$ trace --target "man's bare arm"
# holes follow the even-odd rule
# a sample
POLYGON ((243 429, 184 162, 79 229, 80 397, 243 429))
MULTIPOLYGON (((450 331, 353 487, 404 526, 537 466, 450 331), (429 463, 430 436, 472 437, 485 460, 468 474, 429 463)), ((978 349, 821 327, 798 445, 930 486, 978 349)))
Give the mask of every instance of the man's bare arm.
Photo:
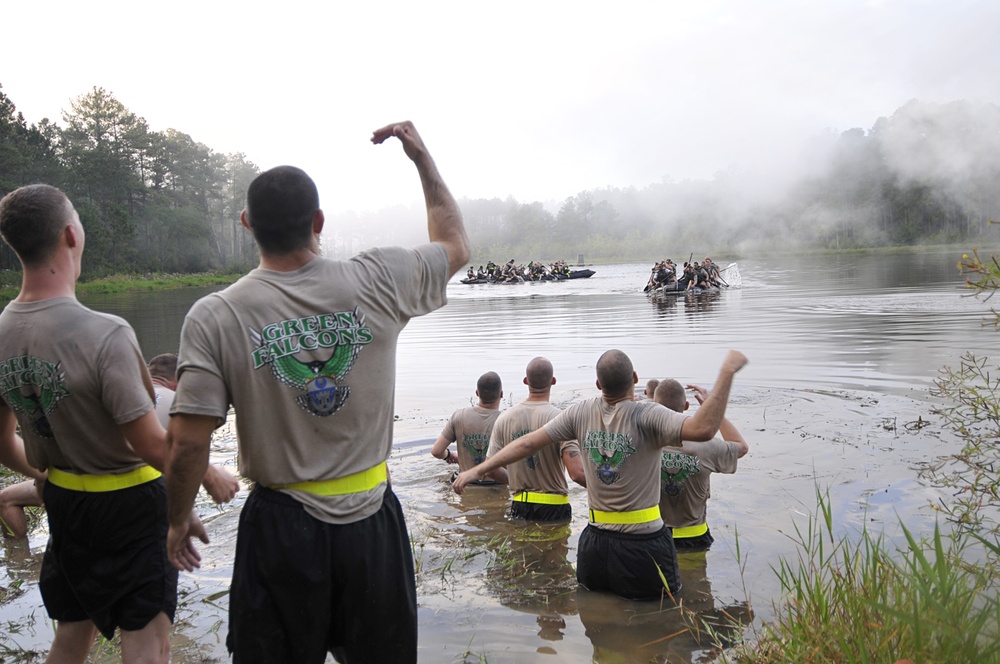
POLYGON ((711 392, 694 415, 685 419, 681 429, 681 439, 691 441, 706 441, 711 439, 720 428, 724 417, 734 376, 740 370, 747 364, 748 360, 744 354, 732 349, 727 355, 720 370, 719 376, 711 392))
POLYGON ((149 465, 158 470, 163 471, 166 463, 166 433, 159 421, 154 411, 150 410, 144 415, 120 426, 122 432, 129 443, 138 456, 149 465))
POLYGON ((494 455, 488 458, 482 463, 460 474, 453 483, 453 487, 457 493, 461 494, 469 482, 482 479, 492 471, 527 457, 553 442, 544 429, 539 429, 515 440, 494 455))
MULTIPOLYGON (((719 429, 719 434, 725 441, 737 444, 739 447, 738 458, 741 458, 747 454, 748 450, 748 444, 736 427, 727 417, 724 417, 719 429)), ((698 385, 690 384, 685 387, 695 392, 695 397, 699 404, 703 404, 709 395, 708 390, 698 385)))
POLYGON ((218 421, 216 417, 182 414, 172 416, 169 429, 170 449, 166 472, 169 529, 167 542, 168 556, 176 568, 189 571, 200 565, 200 556, 195 548, 191 538, 196 537, 207 543, 207 535, 200 521, 193 513, 194 499, 207 471, 211 438, 218 421))
POLYGON ((570 447, 563 452, 562 457, 565 466, 571 480, 581 486, 586 487, 586 477, 580 452, 574 447, 570 447))
POLYGON ((431 451, 432 456, 438 459, 446 461, 448 463, 458 463, 457 454, 448 449, 451 443, 452 442, 441 436, 439 436, 433 445, 431 451))
POLYGON ((470 245, 458 205, 444 182, 422 140, 411 122, 406 121, 388 125, 374 132, 371 139, 373 143, 380 144, 392 136, 398 137, 403 146, 404 152, 416 165, 423 189, 428 217, 428 233, 430 241, 441 244, 445 249, 449 258, 449 277, 458 272, 468 261, 470 254, 470 245))
POLYGON ((38 480, 44 479, 44 474, 28 464, 25 453, 23 442, 16 433, 16 419, 13 413, 4 403, 0 403, 0 463, 14 471, 31 478, 38 480))

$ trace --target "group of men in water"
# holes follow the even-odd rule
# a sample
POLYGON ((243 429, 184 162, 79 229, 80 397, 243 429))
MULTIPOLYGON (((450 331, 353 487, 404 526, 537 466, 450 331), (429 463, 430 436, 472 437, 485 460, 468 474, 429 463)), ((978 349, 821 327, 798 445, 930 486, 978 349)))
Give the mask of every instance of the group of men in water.
MULTIPOLYGON (((123 662, 167 662, 177 598, 178 570, 190 572, 202 564, 194 539, 208 543, 208 534, 193 506, 202 483, 217 501, 233 498, 233 478, 208 463, 213 432, 234 412, 241 475, 253 486, 241 510, 230 591, 227 645, 235 663, 320 663, 326 660, 413 663, 417 660, 417 600, 411 543, 386 465, 393 446, 393 403, 397 339, 409 320, 445 306, 447 282, 469 259, 470 247, 460 211, 413 123, 401 121, 375 130, 373 144, 397 138, 420 177, 426 205, 428 242, 414 248, 380 247, 341 262, 320 256, 320 237, 325 221, 317 186, 303 170, 281 165, 259 174, 249 186, 240 219, 259 249, 260 266, 228 288, 198 300, 184 318, 168 430, 157 420, 154 386, 133 329, 124 319, 91 310, 75 299, 87 235, 79 214, 65 193, 44 183, 23 186, 0 199, 0 233, 22 262, 22 290, 0 315, 0 463, 33 479, 46 508, 49 539, 38 580, 41 598, 56 629, 48 661, 85 662, 99 630, 108 640, 120 631, 123 662)), ((608 350, 596 364, 600 396, 558 412, 546 403, 555 378, 547 361, 539 360, 525 372, 530 394, 523 407, 497 413, 485 460, 455 478, 455 491, 506 469, 520 518, 564 518, 567 508, 564 468, 588 491, 591 524, 580 543, 579 579, 587 587, 634 597, 654 596, 664 577, 671 592, 679 590, 673 537, 659 516, 661 449, 711 439, 722 426, 733 377, 748 360, 738 351, 728 353, 714 387, 691 418, 633 396, 637 377, 625 353, 608 350), (556 444, 561 467, 548 483, 535 484, 544 449, 556 444), (512 465, 524 458, 529 474, 512 465)), ((488 380, 479 390, 484 411, 500 403, 488 380)))
POLYGON ((680 269, 668 258, 653 265, 650 277, 644 290, 648 292, 661 289, 676 290, 687 290, 717 288, 727 285, 721 275, 721 271, 709 256, 700 263, 697 261, 684 263, 680 269))
POLYGON ((543 262, 531 261, 526 265, 520 264, 515 265, 514 259, 510 259, 506 264, 498 265, 490 260, 485 267, 480 265, 477 271, 471 264, 467 271, 466 281, 468 282, 484 280, 491 283, 518 283, 528 281, 537 281, 549 279, 569 278, 570 270, 565 261, 559 260, 547 267, 543 262))
POLYGON ((494 371, 482 375, 477 384, 478 404, 455 411, 432 447, 432 456, 460 466, 452 480, 455 491, 462 494, 469 485, 507 484, 511 493, 510 518, 540 522, 569 521, 572 515, 566 476, 587 489, 589 524, 579 538, 577 581, 590 590, 611 592, 630 599, 655 599, 681 591, 675 548, 704 550, 714 541, 705 519, 711 472, 733 473, 749 446, 724 413, 733 377, 748 361, 738 350, 728 353, 712 393, 697 385, 682 386, 677 380, 649 381, 642 400, 634 392, 639 379, 628 356, 620 350, 608 350, 597 360, 597 386, 602 395, 560 410, 549 403, 551 388, 556 384, 552 362, 541 356, 529 361, 522 381, 528 388, 528 398, 501 413, 502 381, 494 371), (689 407, 685 389, 692 391, 700 407, 692 417, 682 415, 689 407), (457 442, 457 454, 448 449, 457 442))

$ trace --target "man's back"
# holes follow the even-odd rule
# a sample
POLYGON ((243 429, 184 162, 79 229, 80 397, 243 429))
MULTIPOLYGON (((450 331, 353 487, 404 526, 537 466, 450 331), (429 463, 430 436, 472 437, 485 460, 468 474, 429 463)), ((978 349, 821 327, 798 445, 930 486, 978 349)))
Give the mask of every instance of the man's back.
POLYGON ((707 502, 710 497, 710 475, 714 472, 731 474, 736 472, 740 448, 736 443, 728 442, 717 436, 708 442, 686 442, 678 449, 667 449, 662 452, 660 512, 665 525, 676 529, 706 523, 707 502))
MULTIPOLYGON (((559 446, 548 446, 529 457, 507 466, 508 482, 511 490, 514 494, 524 491, 563 494, 567 494, 568 488, 562 454, 569 447, 578 448, 576 440, 562 442, 559 446)), ((501 413, 494 425, 489 454, 495 454, 507 444, 519 437, 540 428, 560 414, 561 410, 546 401, 524 401, 501 413)))
POLYGON ((145 464, 127 443, 117 423, 136 419, 153 408, 153 402, 143 383, 143 361, 132 329, 120 318, 92 311, 70 298, 54 298, 30 303, 10 302, 0 316, 0 375, 4 400, 15 414, 20 425, 30 463, 41 469, 52 466, 75 473, 98 474, 127 472, 145 464))
POLYGON ((445 426, 441 434, 444 438, 457 443, 459 469, 461 471, 482 463, 487 453, 493 428, 500 414, 499 410, 495 408, 486 408, 477 405, 460 409, 454 412, 445 426))
MULTIPOLYGON (((349 261, 333 261, 317 258, 291 273, 257 269, 224 291, 205 297, 191 309, 185 324, 179 369, 180 383, 175 411, 224 417, 230 399, 236 411, 241 475, 269 486, 333 478, 360 472, 384 461, 391 452, 396 340, 408 320, 443 305, 447 258, 440 246, 429 244, 414 250, 391 248, 369 251, 349 261), (225 390, 211 388, 217 379, 225 384, 225 390)), ((362 497, 319 496, 297 493, 296 498, 333 520, 362 518, 379 506, 382 492, 375 490, 362 497)))

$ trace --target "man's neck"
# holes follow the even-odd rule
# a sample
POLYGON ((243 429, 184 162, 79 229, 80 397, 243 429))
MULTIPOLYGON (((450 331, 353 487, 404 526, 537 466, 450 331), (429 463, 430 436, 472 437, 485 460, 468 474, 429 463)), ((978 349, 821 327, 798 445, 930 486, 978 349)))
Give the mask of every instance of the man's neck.
POLYGON ((161 377, 155 375, 151 375, 151 380, 154 385, 166 388, 167 389, 174 390, 174 386, 168 381, 161 377))
POLYGON ((293 272, 303 267, 318 257, 318 254, 309 249, 301 249, 290 253, 277 255, 261 254, 260 258, 259 267, 263 269, 282 272, 293 272))
POLYGON ((76 299, 75 287, 76 281, 75 271, 70 268, 56 264, 35 268, 25 268, 23 272, 21 289, 14 301, 23 303, 34 302, 63 297, 68 297, 76 299))
POLYGON ((550 398, 550 391, 547 390, 543 392, 533 392, 529 390, 529 394, 525 401, 526 402, 549 402, 550 398))
POLYGON ((635 399, 634 394, 626 394, 613 397, 602 393, 602 398, 609 406, 613 406, 621 402, 628 401, 634 401, 635 399))
POLYGON ((477 407, 488 410, 499 410, 500 401, 492 402, 490 403, 486 403, 480 400, 477 407))

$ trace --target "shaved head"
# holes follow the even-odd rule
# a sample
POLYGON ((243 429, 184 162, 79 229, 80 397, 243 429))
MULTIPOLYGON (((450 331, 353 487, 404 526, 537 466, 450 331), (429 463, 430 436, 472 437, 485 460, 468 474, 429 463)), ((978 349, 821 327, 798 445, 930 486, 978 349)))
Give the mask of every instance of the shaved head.
POLYGON ((616 349, 606 351, 599 359, 596 367, 597 378, 600 383, 603 394, 610 397, 620 397, 632 392, 635 384, 634 369, 630 358, 623 352, 616 349))
POLYGON ((526 380, 530 391, 534 392, 548 390, 551 386, 554 373, 553 366, 547 358, 543 357, 536 357, 529 362, 526 368, 526 380))
POLYGON ((651 379, 647 382, 644 393, 646 397, 652 399, 658 385, 660 381, 657 379, 651 379))
POLYGON ((668 379, 659 383, 655 390, 654 398, 656 402, 676 412, 684 412, 687 401, 686 394, 684 388, 678 381, 672 379, 668 379))
POLYGON ((502 382, 500 376, 495 372, 491 371, 482 375, 477 382, 477 390, 480 400, 485 403, 492 403, 497 401, 501 398, 502 390, 502 382))

